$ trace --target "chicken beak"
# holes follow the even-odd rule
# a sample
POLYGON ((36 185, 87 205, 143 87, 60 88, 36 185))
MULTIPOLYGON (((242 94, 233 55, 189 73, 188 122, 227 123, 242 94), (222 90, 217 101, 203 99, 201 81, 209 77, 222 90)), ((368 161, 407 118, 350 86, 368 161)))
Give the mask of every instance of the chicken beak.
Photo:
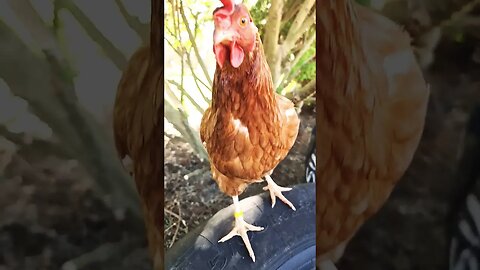
POLYGON ((215 32, 214 41, 214 45, 220 44, 222 43, 226 44, 225 43, 233 42, 237 37, 237 34, 236 34, 231 31, 225 31, 223 30, 216 33, 215 32))

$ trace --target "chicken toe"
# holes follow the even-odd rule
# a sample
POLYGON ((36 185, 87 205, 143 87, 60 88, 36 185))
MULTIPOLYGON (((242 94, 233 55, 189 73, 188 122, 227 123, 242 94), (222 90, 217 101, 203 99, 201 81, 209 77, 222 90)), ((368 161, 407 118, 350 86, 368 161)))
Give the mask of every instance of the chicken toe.
POLYGON ((255 226, 248 223, 243 219, 243 213, 240 209, 238 201, 238 196, 233 196, 234 203, 235 207, 235 211, 234 215, 235 219, 235 224, 233 229, 225 236, 217 242, 224 242, 236 236, 240 236, 242 239, 253 262, 255 262, 255 255, 247 234, 248 231, 261 231, 265 228, 259 226, 255 226))
POLYGON ((294 205, 281 193, 284 192, 292 190, 292 188, 280 187, 282 186, 277 185, 269 175, 266 175, 265 178, 267 182, 267 186, 264 187, 263 190, 269 190, 272 202, 272 208, 275 206, 276 202, 276 197, 277 197, 295 211, 296 211, 296 209, 294 205))

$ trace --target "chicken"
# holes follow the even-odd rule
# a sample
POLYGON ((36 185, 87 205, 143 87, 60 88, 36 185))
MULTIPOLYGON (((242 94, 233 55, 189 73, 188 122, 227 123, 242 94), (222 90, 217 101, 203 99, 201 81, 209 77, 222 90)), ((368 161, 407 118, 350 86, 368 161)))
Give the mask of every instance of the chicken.
POLYGON ((134 53, 124 71, 118 87, 113 114, 113 127, 115 143, 118 152, 121 159, 131 158, 133 174, 142 205, 146 227, 150 253, 153 258, 154 270, 163 269, 163 189, 163 142, 163 47, 163 22, 161 5, 164 4, 159 0, 152 0, 152 11, 150 45, 139 49, 134 53))
POLYGON ((233 198, 235 209, 235 225, 232 231, 218 242, 223 242, 237 235, 241 236, 253 261, 255 261, 255 256, 247 235, 247 231, 259 231, 264 228, 246 223, 238 203, 238 197, 249 184, 262 181, 264 177, 268 185, 263 189, 270 191, 273 208, 277 197, 295 210, 293 204, 285 198, 282 192, 292 190, 277 185, 270 176, 275 167, 283 160, 296 140, 299 126, 299 120, 292 102, 286 98, 275 93, 270 70, 265 57, 258 31, 245 5, 241 4, 235 5, 232 0, 222 0, 223 6, 215 10, 213 15, 215 24, 214 39, 214 52, 217 62, 212 91, 212 103, 203 116, 200 129, 200 135, 208 153, 213 177, 221 191, 233 198))
POLYGON ((321 269, 335 269, 334 264, 342 255, 347 243, 363 223, 380 209, 411 162, 423 132, 429 91, 411 48, 409 36, 396 24, 384 17, 350 0, 326 0, 317 2, 317 28, 319 35, 317 73, 319 79, 317 94, 318 124, 317 159, 317 262, 321 269))

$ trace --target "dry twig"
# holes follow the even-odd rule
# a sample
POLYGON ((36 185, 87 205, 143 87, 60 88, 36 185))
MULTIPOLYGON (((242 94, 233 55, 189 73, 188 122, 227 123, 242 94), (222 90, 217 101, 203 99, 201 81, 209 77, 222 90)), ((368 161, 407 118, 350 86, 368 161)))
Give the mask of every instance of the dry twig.
POLYGON ((206 78, 210 85, 212 85, 213 84, 205 64, 199 52, 198 47, 196 43, 195 38, 191 30, 183 9, 183 5, 181 4, 179 10, 184 24, 185 24, 188 35, 198 61, 203 71, 206 78))
POLYGON ((178 216, 178 225, 173 236, 172 241, 170 244, 169 248, 171 248, 175 242, 176 240, 176 238, 178 234, 178 232, 180 228, 182 219, 181 216, 181 212, 180 203, 177 203, 179 213, 178 216))
POLYGON ((84 29, 91 39, 95 41, 100 47, 105 54, 116 66, 119 70, 123 71, 127 64, 127 60, 124 54, 109 40, 99 31, 95 25, 83 12, 72 0, 57 0, 58 2, 59 8, 63 8, 69 11, 75 18, 84 29))
POLYGON ((115 0, 115 2, 118 7, 120 11, 120 12, 129 26, 129 27, 133 29, 142 40, 143 44, 148 44, 149 38, 149 25, 141 22, 140 21, 137 17, 133 16, 128 12, 123 3, 122 0, 115 0))

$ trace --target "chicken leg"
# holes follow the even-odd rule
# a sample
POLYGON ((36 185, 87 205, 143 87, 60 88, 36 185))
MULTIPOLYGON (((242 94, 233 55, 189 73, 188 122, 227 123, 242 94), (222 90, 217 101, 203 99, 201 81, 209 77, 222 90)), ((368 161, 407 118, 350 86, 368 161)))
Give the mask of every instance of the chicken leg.
POLYGON ((235 236, 240 236, 245 244, 249 254, 254 263, 255 261, 255 255, 248 238, 247 231, 261 231, 265 228, 261 227, 252 225, 244 221, 243 216, 243 212, 240 208, 238 196, 232 196, 234 204, 235 210, 234 214, 235 220, 235 225, 231 232, 219 240, 218 242, 224 242, 230 239, 235 236))
POLYGON ((272 208, 275 206, 276 202, 276 197, 277 197, 295 211, 297 210, 294 206, 282 193, 283 192, 292 190, 292 188, 289 188, 278 186, 269 175, 266 175, 265 178, 267 182, 267 186, 263 187, 263 190, 268 190, 270 191, 270 195, 272 202, 272 208))

